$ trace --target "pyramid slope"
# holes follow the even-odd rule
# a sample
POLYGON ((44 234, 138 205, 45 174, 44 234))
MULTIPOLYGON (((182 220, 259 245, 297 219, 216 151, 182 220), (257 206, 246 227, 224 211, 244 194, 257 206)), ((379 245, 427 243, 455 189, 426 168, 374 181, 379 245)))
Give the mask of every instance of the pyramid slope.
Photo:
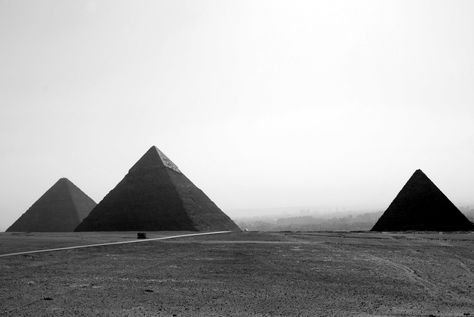
POLYGON ((462 231, 474 229, 473 225, 459 210, 439 189, 421 170, 417 170, 412 176, 374 226, 371 231, 405 231, 409 230, 426 231, 462 231))
POLYGON ((92 199, 70 181, 65 178, 61 178, 44 194, 16 221, 5 231, 10 232, 72 232, 77 226, 89 213, 94 208, 96 204, 92 199))
POLYGON ((240 231, 240 228, 223 212, 218 208, 216 204, 212 201, 182 173, 169 173, 170 178, 174 184, 177 191, 182 200, 184 208, 195 227, 199 231, 224 230, 235 231, 240 231))
POLYGON ((183 175, 174 163, 170 160, 159 150, 154 146, 149 149, 131 169, 121 182, 104 198, 81 224, 76 229, 76 231, 190 231, 239 230, 239 228, 200 190, 183 175))

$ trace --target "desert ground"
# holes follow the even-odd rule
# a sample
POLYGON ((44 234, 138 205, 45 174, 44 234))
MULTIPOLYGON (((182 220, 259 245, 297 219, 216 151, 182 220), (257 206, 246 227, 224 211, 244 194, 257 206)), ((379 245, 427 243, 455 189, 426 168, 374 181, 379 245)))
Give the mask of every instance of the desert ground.
MULTIPOLYGON (((413 233, 397 234, 361 232, 241 232, 138 243, 13 256, 0 258, 0 315, 5 316, 463 316, 474 315, 474 233, 413 233)), ((32 233, 26 234, 0 233, 0 254, 22 251, 104 242, 135 239, 137 233, 32 233)), ((148 233, 149 238, 178 234, 167 232, 148 233)))

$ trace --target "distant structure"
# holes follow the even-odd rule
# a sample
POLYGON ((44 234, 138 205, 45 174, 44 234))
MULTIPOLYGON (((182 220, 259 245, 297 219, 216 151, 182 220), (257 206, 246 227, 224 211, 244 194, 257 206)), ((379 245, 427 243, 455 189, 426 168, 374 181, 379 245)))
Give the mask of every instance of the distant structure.
POLYGON ((10 232, 72 232, 77 226, 89 213, 96 205, 94 201, 70 181, 65 178, 61 178, 42 196, 12 225, 5 231, 10 232))
POLYGON ((474 226, 459 210, 438 188, 421 170, 417 170, 408 181, 372 229, 372 231, 406 231, 410 230, 419 231, 462 231, 473 230, 474 226))
POLYGON ((105 197, 74 231, 204 231, 225 230, 236 231, 240 230, 236 224, 216 206, 213 202, 182 173, 175 164, 153 145, 129 171, 122 181, 112 190, 105 197))

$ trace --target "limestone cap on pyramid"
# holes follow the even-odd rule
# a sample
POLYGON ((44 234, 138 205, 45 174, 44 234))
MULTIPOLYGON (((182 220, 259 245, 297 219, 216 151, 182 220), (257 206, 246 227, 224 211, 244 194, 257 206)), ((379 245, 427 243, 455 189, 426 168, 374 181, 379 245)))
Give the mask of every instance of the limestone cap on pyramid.
POLYGON ((174 170, 175 172, 182 173, 179 169, 166 155, 155 146, 154 145, 149 148, 149 150, 130 168, 129 172, 137 169, 145 168, 160 167, 165 167, 174 170))

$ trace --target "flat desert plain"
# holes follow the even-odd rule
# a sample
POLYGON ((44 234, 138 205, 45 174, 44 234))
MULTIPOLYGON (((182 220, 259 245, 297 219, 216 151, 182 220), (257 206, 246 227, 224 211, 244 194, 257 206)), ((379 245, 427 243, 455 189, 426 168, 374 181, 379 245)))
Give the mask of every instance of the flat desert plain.
MULTIPOLYGON (((240 232, 129 244, 106 246, 14 256, 0 258, 0 315, 9 316, 465 316, 474 315, 474 233, 414 233, 396 234, 363 232, 357 233, 327 232, 240 232)), ((0 236, 0 253, 83 244, 134 239, 135 233, 14 234, 3 232, 0 236)), ((173 235, 177 233, 147 233, 151 237, 173 235)))

